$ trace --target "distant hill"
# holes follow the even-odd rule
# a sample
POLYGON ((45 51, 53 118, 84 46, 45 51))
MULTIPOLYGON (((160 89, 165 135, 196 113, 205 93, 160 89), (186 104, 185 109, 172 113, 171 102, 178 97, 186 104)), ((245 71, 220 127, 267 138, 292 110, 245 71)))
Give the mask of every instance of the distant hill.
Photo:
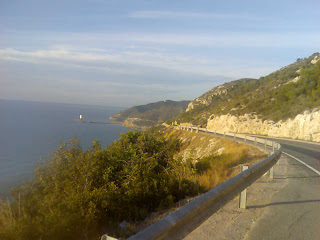
POLYGON ((190 101, 174 101, 168 100, 152 103, 150 103, 145 105, 135 106, 128 109, 120 112, 110 117, 110 119, 115 121, 120 122, 125 125, 131 127, 146 127, 162 123, 175 116, 185 111, 190 101))
POLYGON ((218 86, 205 93, 191 102, 185 112, 169 120, 168 122, 174 121, 191 123, 195 125, 206 125, 209 118, 215 116, 230 114, 234 116, 241 116, 245 114, 254 114, 263 120, 277 121, 295 117, 296 115, 320 106, 320 54, 316 53, 311 56, 303 59, 299 58, 296 62, 280 69, 264 77, 257 79, 241 79, 218 86))

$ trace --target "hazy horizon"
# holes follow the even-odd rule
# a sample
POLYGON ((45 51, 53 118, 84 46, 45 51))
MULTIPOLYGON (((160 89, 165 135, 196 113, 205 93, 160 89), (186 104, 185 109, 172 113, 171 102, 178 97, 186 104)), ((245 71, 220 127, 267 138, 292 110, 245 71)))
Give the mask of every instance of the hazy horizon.
MULTIPOLYGON (((131 107, 138 106, 140 105, 134 105, 126 107, 124 106, 120 106, 102 105, 89 104, 81 103, 75 103, 57 102, 40 101, 28 100, 14 99, 10 99, 0 98, 0 101, 10 101, 25 102, 36 103, 53 104, 60 104, 80 106, 91 106, 105 108, 112 108, 121 109, 121 111, 131 107)), ((175 100, 167 99, 165 100, 161 100, 156 102, 167 101, 173 101, 175 100)), ((184 100, 176 100, 179 101, 189 101, 191 102, 193 100, 186 100, 182 99, 184 100)), ((147 104, 150 102, 146 103, 147 104)), ((145 105, 144 103, 143 105, 145 105)))
POLYGON ((109 108, 126 109, 126 107, 120 106, 102 105, 89 104, 81 103, 75 103, 57 102, 42 101, 30 100, 14 99, 10 99, 0 98, 0 101, 10 101, 25 102, 36 103, 53 104, 63 104, 68 105, 89 106, 100 107, 104 108, 105 107, 109 108))

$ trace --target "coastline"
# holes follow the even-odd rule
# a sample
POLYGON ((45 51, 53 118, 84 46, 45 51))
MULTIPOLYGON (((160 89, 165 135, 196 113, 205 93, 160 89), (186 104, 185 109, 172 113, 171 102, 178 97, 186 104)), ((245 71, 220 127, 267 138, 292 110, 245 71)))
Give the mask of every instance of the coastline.
POLYGON ((87 151, 92 145, 93 140, 98 140, 102 147, 108 146, 118 139, 121 133, 125 133, 130 129, 121 125, 107 124, 81 124, 73 119, 78 118, 80 112, 84 116, 89 116, 87 120, 91 120, 99 122, 114 122, 105 118, 122 109, 112 107, 88 106, 68 104, 7 100, 8 101, 0 101, 0 106, 3 111, 0 118, 1 124, 0 132, 3 139, 0 149, 0 198, 10 197, 11 189, 19 186, 25 182, 31 180, 34 172, 34 168, 37 163, 48 159, 51 154, 59 148, 61 142, 67 142, 74 137, 80 140, 80 147, 87 151))
POLYGON ((117 124, 121 125, 125 127, 141 130, 145 130, 153 126, 157 125, 157 123, 153 121, 149 120, 142 119, 138 118, 127 118, 123 120, 119 121, 117 118, 113 118, 112 116, 108 118, 114 121, 113 124, 117 124))
POLYGON ((73 120, 79 122, 83 123, 87 123, 102 124, 117 124, 125 126, 120 122, 106 122, 92 121, 88 121, 79 119, 75 119, 73 120))
POLYGON ((99 124, 117 125, 121 125, 121 126, 137 130, 144 130, 150 127, 152 126, 139 126, 132 124, 128 124, 125 122, 116 121, 112 122, 107 122, 91 121, 76 119, 74 119, 74 121, 82 123, 99 124))

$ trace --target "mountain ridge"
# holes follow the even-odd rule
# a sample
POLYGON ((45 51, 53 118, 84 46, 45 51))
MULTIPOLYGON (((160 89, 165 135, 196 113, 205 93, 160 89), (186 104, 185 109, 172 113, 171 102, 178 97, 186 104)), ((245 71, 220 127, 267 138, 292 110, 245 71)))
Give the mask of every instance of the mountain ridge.
POLYGON ((188 122, 197 125, 206 125, 208 120, 212 115, 219 116, 227 114, 238 116, 255 113, 264 120, 268 119, 273 121, 286 120, 304 112, 320 106, 320 57, 319 53, 315 53, 309 57, 302 59, 297 59, 297 61, 258 79, 245 78, 229 82, 213 88, 191 102, 185 112, 169 121, 188 122))

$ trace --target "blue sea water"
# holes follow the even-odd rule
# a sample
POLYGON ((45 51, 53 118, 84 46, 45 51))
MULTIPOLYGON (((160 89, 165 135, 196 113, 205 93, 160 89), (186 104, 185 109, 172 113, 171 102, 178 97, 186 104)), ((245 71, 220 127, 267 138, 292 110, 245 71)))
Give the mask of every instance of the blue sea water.
POLYGON ((113 107, 107 107, 67 104, 49 103, 18 101, 0 100, 0 197, 7 196, 11 188, 16 186, 22 182, 31 179, 35 163, 43 159, 47 159, 52 152, 57 149, 61 141, 67 141, 75 137, 79 139, 81 147, 86 150, 92 145, 93 140, 98 140, 102 147, 109 145, 118 138, 120 134, 128 131, 129 129, 120 125, 83 123, 74 121, 81 113, 84 120, 105 122, 109 121, 108 117, 122 110, 121 108, 113 107))

